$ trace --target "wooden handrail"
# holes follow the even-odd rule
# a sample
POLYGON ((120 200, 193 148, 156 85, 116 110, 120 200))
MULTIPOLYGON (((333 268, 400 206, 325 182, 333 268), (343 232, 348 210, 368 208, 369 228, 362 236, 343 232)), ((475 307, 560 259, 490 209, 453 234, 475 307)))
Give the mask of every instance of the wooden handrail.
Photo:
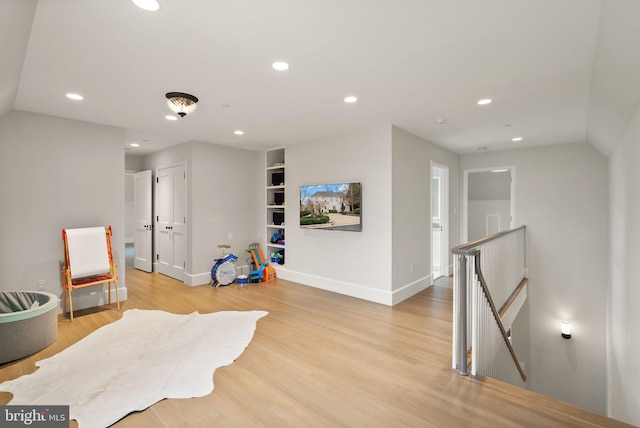
POLYGON ((503 318, 505 314, 518 296, 522 290, 528 283, 528 278, 523 278, 519 285, 516 288, 507 301, 498 312, 501 319, 503 318))
POLYGON ((500 318, 499 312, 497 310, 492 298, 481 270, 480 257, 479 251, 475 256, 475 269, 483 292, 490 306, 493 315, 499 328, 504 341, 521 376, 522 380, 526 382, 527 378, 518 360, 514 350, 508 338, 507 334, 500 318))
POLYGON ((492 241, 501 237, 525 228, 526 228, 526 225, 521 225, 521 226, 505 231, 500 232, 459 246, 452 248, 451 253, 459 255, 471 255, 475 256, 477 253, 476 247, 485 243, 492 241))

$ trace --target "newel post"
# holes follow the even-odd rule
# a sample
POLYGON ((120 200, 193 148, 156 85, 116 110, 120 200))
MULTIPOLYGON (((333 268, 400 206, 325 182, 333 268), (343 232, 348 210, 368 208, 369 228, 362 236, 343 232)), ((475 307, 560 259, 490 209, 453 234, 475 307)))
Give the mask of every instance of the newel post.
POLYGON ((458 295, 458 309, 459 319, 457 320, 458 330, 458 373, 464 376, 468 376, 467 357, 467 285, 467 257, 461 254, 458 259, 459 263, 458 268, 458 282, 459 286, 458 295))

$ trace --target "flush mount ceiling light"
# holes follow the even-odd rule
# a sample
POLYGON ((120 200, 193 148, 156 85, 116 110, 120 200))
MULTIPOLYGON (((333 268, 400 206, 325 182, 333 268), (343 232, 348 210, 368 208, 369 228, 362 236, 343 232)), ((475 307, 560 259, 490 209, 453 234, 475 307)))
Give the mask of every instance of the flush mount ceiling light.
POLYGON ((344 102, 347 103, 354 103, 358 101, 357 97, 353 96, 348 96, 344 98, 344 102))
POLYGON ((516 137, 512 138, 513 143, 514 142, 518 142, 523 140, 523 138, 521 137, 516 137))
POLYGON ((491 103, 492 103, 492 99, 487 98, 485 99, 481 99, 478 101, 477 102, 478 105, 487 105, 491 103))
POLYGON ((285 71, 289 69, 290 67, 288 63, 281 61, 277 61, 272 64, 272 68, 278 71, 285 71))
POLYGON ((84 98, 83 96, 75 93, 67 93, 66 96, 67 98, 78 101, 83 100, 84 98))
POLYGON ((159 10, 160 6, 157 0, 132 0, 135 5, 144 10, 149 11, 155 11, 159 10))
POLYGON ((235 130, 234 133, 236 135, 244 135, 244 131, 240 130, 235 130))
POLYGON ((167 115, 166 114, 165 119, 171 121, 175 121, 177 120, 177 116, 167 115))
POLYGON ((176 92, 170 92, 166 94, 167 104, 171 111, 180 116, 183 117, 195 111, 197 106, 198 98, 192 95, 184 93, 176 92))
POLYGON ((130 146, 132 147, 136 147, 134 148, 140 147, 140 144, 136 143, 131 143, 130 146))

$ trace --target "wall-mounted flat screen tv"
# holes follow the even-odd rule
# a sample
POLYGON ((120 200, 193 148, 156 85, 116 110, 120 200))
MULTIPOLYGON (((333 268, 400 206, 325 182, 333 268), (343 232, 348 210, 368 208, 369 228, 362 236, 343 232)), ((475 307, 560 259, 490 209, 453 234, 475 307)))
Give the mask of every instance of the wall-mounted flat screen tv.
POLYGON ((300 186, 300 227, 310 229, 356 231, 362 231, 361 196, 361 182, 353 183, 324 184, 300 186))

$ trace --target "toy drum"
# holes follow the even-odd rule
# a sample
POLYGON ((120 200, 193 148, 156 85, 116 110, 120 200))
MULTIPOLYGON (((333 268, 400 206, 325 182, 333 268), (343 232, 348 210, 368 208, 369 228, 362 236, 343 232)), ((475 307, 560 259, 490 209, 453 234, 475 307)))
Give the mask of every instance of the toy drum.
POLYGON ((217 284, 222 285, 226 285, 230 284, 234 281, 236 273, 235 268, 235 264, 230 261, 225 261, 220 264, 214 267, 214 273, 217 284))
POLYGON ((240 275, 236 278, 236 282, 239 286, 243 286, 248 284, 248 276, 246 275, 240 275))
POLYGON ((212 269, 211 274, 212 279, 211 284, 216 286, 223 285, 227 285, 231 284, 234 280, 236 276, 235 263, 237 259, 237 256, 233 254, 230 254, 220 259, 216 259, 216 262, 212 269))

